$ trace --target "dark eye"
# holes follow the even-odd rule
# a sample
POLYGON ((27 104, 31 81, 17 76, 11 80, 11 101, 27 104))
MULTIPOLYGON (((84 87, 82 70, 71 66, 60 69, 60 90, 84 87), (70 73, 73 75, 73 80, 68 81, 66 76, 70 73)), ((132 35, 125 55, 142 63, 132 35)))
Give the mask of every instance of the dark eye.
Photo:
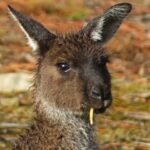
POLYGON ((71 70, 69 69, 71 69, 69 64, 65 63, 58 63, 57 66, 59 70, 63 72, 67 72, 71 70))

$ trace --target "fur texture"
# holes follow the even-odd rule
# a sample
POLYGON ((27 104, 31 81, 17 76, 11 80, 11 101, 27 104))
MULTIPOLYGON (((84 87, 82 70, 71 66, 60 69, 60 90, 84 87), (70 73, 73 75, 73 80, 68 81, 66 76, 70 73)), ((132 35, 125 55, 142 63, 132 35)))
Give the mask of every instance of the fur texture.
POLYGON ((107 42, 115 33, 123 20, 131 10, 131 5, 127 3, 122 3, 114 6, 109 9, 102 15, 97 17, 87 24, 88 25, 79 31, 80 32, 61 35, 56 35, 48 31, 43 25, 29 17, 22 14, 9 6, 9 10, 14 19, 19 23, 19 25, 27 37, 30 45, 38 54, 38 63, 35 81, 35 109, 36 113, 35 122, 25 135, 21 136, 15 144, 12 150, 88 150, 100 150, 96 142, 94 126, 90 125, 89 120, 89 109, 94 107, 95 113, 100 113, 105 111, 110 106, 112 101, 111 86, 111 79, 107 68, 108 56, 107 51, 103 48, 103 44, 107 42))

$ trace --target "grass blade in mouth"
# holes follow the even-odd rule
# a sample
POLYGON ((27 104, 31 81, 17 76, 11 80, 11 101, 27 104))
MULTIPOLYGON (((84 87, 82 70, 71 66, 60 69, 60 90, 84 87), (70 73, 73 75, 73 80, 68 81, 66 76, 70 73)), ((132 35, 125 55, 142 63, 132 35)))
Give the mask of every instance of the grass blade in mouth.
POLYGON ((93 125, 94 123, 94 108, 90 108, 90 112, 89 117, 90 125, 93 125))

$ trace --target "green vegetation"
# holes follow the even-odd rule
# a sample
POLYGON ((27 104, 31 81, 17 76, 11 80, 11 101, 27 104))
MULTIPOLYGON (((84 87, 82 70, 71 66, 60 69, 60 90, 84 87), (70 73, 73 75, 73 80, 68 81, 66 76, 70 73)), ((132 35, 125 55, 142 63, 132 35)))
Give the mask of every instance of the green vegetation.
POLYGON ((86 19, 84 18, 88 15, 84 12, 83 11, 79 12, 76 12, 66 15, 66 18, 72 20, 77 20, 86 19))

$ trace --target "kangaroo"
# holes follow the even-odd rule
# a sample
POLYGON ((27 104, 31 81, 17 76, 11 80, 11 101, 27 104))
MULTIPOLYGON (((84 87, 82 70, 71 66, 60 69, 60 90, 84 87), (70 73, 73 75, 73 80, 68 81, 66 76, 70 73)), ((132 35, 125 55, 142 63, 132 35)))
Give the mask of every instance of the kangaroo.
POLYGON ((102 14, 98 16, 91 21, 84 27, 77 32, 62 34, 56 34, 51 32, 38 22, 31 18, 19 12, 10 6, 8 6, 9 12, 14 20, 17 22, 27 37, 29 45, 37 54, 37 62, 38 60, 36 76, 34 81, 35 89, 35 99, 34 103, 36 112, 35 121, 31 127, 27 130, 25 134, 20 137, 13 146, 13 150, 99 150, 100 148, 96 141, 94 120, 93 115, 104 112, 112 104, 111 83, 111 78, 107 68, 107 63, 109 60, 108 54, 104 47, 104 46, 114 35, 118 29, 125 17, 128 15, 132 8, 131 4, 127 3, 120 3, 111 7, 102 14))

